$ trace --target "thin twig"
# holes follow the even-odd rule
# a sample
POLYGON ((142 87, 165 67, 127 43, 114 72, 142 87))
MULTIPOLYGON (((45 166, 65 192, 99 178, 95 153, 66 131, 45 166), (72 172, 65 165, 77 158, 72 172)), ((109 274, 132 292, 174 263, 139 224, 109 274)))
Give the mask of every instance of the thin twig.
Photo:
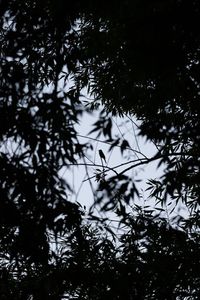
MULTIPOLYGON (((76 135, 82 138, 88 139, 98 142, 106 144, 112 146, 112 143, 111 142, 103 141, 99 139, 86 136, 85 136, 78 134, 76 135)), ((138 154, 142 155, 143 157, 147 159, 147 156, 141 152, 131 148, 132 147, 126 147, 126 149, 138 154)), ((113 146, 116 147, 121 148, 121 146, 117 145, 113 146)))

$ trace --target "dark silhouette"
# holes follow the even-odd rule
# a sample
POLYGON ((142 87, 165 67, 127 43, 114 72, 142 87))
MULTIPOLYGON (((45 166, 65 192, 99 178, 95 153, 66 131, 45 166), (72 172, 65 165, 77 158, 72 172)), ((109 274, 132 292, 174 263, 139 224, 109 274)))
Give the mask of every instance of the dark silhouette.
MULTIPOLYGON (((199 172, 200 119, 199 112, 199 38, 200 6, 199 1, 174 0, 152 1, 109 1, 1 0, 0 5, 1 26, 0 32, 1 48, 0 107, 0 298, 21 300, 62 299, 196 299, 200 299, 199 252, 199 199, 200 195, 199 172), (141 121, 140 134, 153 141, 159 152, 153 157, 139 160, 122 171, 105 181, 105 171, 109 170, 107 165, 99 177, 99 197, 96 202, 105 211, 111 210, 119 216, 119 226, 125 227, 125 233, 115 242, 116 235, 104 220, 90 214, 86 222, 82 206, 70 202, 67 196, 70 186, 60 175, 61 167, 76 164, 78 158, 83 157, 83 145, 79 143, 75 127, 84 108, 80 100, 81 90, 86 87, 95 100, 89 104, 94 109, 101 99, 104 109, 93 130, 109 139, 112 148, 119 145, 122 153, 130 146, 127 140, 114 140, 111 133, 112 121, 108 113, 135 116, 141 121), (177 204, 182 201, 189 210, 189 217, 185 220, 176 215, 174 227, 159 214, 160 208, 141 208, 135 204, 127 213, 127 207, 138 193, 134 180, 124 173, 130 169, 156 160, 165 165, 166 171, 160 181, 150 180, 151 198, 156 198, 162 206, 169 196, 177 204), (72 83, 70 87, 66 86, 69 79, 72 83)), ((106 158, 102 152, 99 157, 106 158)))

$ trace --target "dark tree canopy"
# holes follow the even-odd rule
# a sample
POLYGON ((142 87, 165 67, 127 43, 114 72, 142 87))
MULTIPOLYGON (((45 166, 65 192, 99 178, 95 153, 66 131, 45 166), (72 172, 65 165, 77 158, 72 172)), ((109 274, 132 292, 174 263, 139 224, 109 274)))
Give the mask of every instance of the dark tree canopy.
POLYGON ((199 157, 200 131, 199 114, 200 110, 199 99, 199 64, 200 54, 199 50, 200 40, 200 5, 198 1, 121 1, 119 6, 112 7, 111 11, 105 9, 106 13, 96 12, 95 18, 89 16, 83 34, 80 38, 81 49, 85 50, 85 56, 83 60, 84 72, 89 75, 91 82, 89 84, 91 92, 106 105, 109 110, 123 114, 128 113, 136 115, 142 122, 140 128, 141 134, 154 141, 159 148, 158 155, 167 165, 168 170, 163 180, 164 185, 171 196, 177 193, 181 194, 187 194, 186 201, 190 202, 192 196, 193 205, 199 204, 199 157))
MULTIPOLYGON (((1 0, 0 5, 1 26, 0 32, 1 52, 0 83, 0 294, 1 299, 31 300, 44 299, 170 299, 200 299, 199 252, 199 213, 200 183, 199 179, 200 113, 199 97, 200 5, 199 1, 174 0, 150 1, 143 0, 117 1, 11 0, 1 0), (89 95, 95 99, 89 103, 91 110, 102 103, 103 110, 92 131, 105 136, 113 148, 119 143, 112 135, 112 120, 110 115, 126 115, 140 119, 140 133, 156 145, 157 155, 138 161, 141 165, 156 161, 165 166, 165 175, 159 180, 149 182, 152 198, 163 204, 169 196, 177 205, 180 201, 188 207, 189 213, 187 220, 179 222, 173 228, 159 213, 160 206, 153 211, 134 205, 128 213, 126 207, 139 194, 132 178, 125 174, 128 168, 106 180, 105 165, 96 178, 100 195, 97 202, 103 210, 112 210, 118 215, 120 226, 125 228, 125 233, 116 241, 110 227, 96 216, 90 215, 87 219, 81 205, 69 201, 68 194, 71 190, 67 175, 64 181, 59 170, 74 164, 83 156, 88 144, 81 144, 77 137, 76 125, 86 108, 81 99, 82 89, 87 89, 89 95)), ((122 153, 130 146, 124 139, 120 145, 122 153)))

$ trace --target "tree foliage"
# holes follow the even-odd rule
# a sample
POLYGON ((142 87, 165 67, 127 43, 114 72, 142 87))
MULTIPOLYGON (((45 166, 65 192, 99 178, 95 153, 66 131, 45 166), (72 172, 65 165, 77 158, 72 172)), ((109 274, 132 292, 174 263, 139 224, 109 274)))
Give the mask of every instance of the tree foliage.
POLYGON ((0 275, 0 299, 169 299, 199 299, 199 206, 199 86, 199 25, 200 5, 198 1, 165 1, 84 1, 47 0, 43 1, 2 0, 0 4, 1 26, 0 36, 1 44, 0 119, 0 275), (126 138, 115 138, 112 134, 112 114, 128 115, 132 119, 135 115, 140 121, 140 133, 156 145, 157 153, 149 158, 144 155, 123 165, 124 169, 119 172, 104 163, 94 176, 99 184, 95 204, 105 210, 117 213, 120 228, 125 227, 125 232, 117 241, 113 240, 116 234, 106 222, 99 226, 95 222, 99 218, 90 214, 88 220, 81 205, 69 201, 67 193, 71 190, 68 179, 64 180, 59 172, 62 168, 77 164, 78 159, 83 157, 88 145, 79 143, 76 126, 85 108, 81 100, 83 88, 95 99, 88 104, 91 110, 101 103, 104 107, 91 132, 104 136, 111 149, 118 146, 123 154, 130 146, 126 138), (177 217, 174 229, 159 213, 160 207, 155 211, 148 207, 142 208, 136 205, 127 210, 132 200, 139 196, 136 184, 127 172, 135 167, 150 164, 153 160, 165 165, 165 175, 159 180, 149 180, 150 197, 165 205, 169 196, 176 204, 181 201, 188 207, 190 215, 185 221, 177 217), (112 177, 107 178, 107 172, 115 172, 112 177))
POLYGON ((108 110, 123 114, 128 113, 136 115, 141 121, 140 134, 153 141, 158 146, 158 157, 166 166, 166 174, 162 181, 167 193, 176 198, 175 194, 182 195, 186 193, 185 202, 195 208, 199 201, 199 155, 198 151, 200 142, 199 129, 199 46, 200 41, 199 32, 200 9, 198 1, 121 1, 119 7, 113 5, 112 10, 107 9, 105 14, 100 11, 93 18, 89 16, 80 39, 80 44, 86 54, 83 63, 83 72, 89 73, 91 81, 89 83, 90 91, 105 104, 108 110), (90 47, 86 46, 88 42, 90 47))

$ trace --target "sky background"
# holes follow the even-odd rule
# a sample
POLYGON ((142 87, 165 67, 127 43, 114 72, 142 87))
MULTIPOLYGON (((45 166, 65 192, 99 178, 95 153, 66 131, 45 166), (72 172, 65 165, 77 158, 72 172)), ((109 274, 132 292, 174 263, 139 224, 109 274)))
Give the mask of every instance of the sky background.
MULTIPOLYGON (((95 166, 95 164, 101 166, 102 163, 98 153, 98 150, 102 149, 107 159, 107 165, 111 168, 113 167, 137 158, 133 151, 126 150, 122 156, 119 147, 114 147, 112 151, 108 152, 110 146, 105 143, 106 138, 103 136, 98 137, 98 141, 95 141, 97 133, 88 134, 93 128, 93 124, 97 121, 99 112, 95 111, 90 114, 85 112, 76 128, 80 143, 90 143, 93 147, 93 149, 88 149, 84 160, 79 160, 79 163, 83 164, 85 163, 94 165, 86 167, 84 165, 71 167, 70 170, 63 169, 61 174, 73 188, 75 193, 68 192, 69 200, 73 202, 79 202, 86 212, 87 213, 94 202, 95 192, 97 185, 95 178, 96 169, 101 169, 103 168, 95 166), (87 178, 93 177, 90 181, 87 178), (92 184, 93 190, 91 187, 92 184)), ((138 167, 126 173, 126 175, 133 177, 141 197, 133 199, 132 206, 134 202, 142 207, 149 206, 151 210, 157 207, 163 208, 163 216, 172 220, 173 216, 180 215, 187 218, 188 213, 187 209, 182 204, 176 205, 175 201, 171 201, 169 197, 165 206, 161 207, 161 205, 156 204, 155 199, 149 198, 149 191, 146 191, 148 179, 159 179, 164 173, 164 165, 158 166, 159 161, 157 160, 149 164, 138 167)), ((122 136, 127 139, 132 149, 142 153, 149 158, 156 154, 157 150, 153 143, 138 135, 138 129, 136 125, 140 123, 133 117, 131 119, 128 117, 113 117, 113 136, 122 136)), ((109 212, 107 215, 109 218, 114 219, 113 214, 109 212)), ((115 173, 112 172, 107 172, 107 178, 115 173)), ((121 167, 116 171, 122 171, 125 167, 121 167)), ((93 213, 99 213, 98 208, 97 207, 93 213)))
MULTIPOLYGON (((92 124, 98 119, 98 112, 93 112, 92 114, 84 113, 77 128, 79 143, 84 143, 89 142, 93 147, 93 149, 88 149, 85 159, 85 162, 89 164, 95 163, 93 164, 101 165, 102 163, 98 153, 98 150, 102 149, 106 157, 108 167, 113 167, 137 158, 140 155, 136 156, 133 151, 126 150, 122 156, 119 147, 115 147, 111 152, 108 152, 110 146, 103 142, 106 140, 103 136, 98 137, 98 141, 92 140, 96 138, 96 133, 88 134, 92 129, 92 124)), ((93 201, 93 193, 91 189, 90 184, 87 178, 95 175, 96 169, 101 169, 100 167, 88 166, 86 171, 85 166, 73 166, 70 171, 68 170, 63 170, 64 176, 68 182, 70 182, 77 194, 70 194, 69 196, 71 201, 77 201, 89 208, 93 201)), ((141 137, 137 136, 138 131, 137 127, 126 117, 121 118, 117 117, 113 117, 113 136, 123 137, 128 140, 131 148, 146 155, 148 157, 153 156, 156 152, 156 148, 153 143, 150 142, 141 137)), ((160 177, 163 173, 163 167, 157 169, 157 162, 153 162, 147 166, 141 166, 126 173, 135 178, 135 180, 141 180, 141 182, 137 182, 137 185, 141 194, 145 197, 146 181, 151 178, 160 177)), ((96 183, 94 177, 91 181, 95 190, 96 183)), ((107 176, 115 174, 112 172, 107 172, 107 176)), ((119 171, 125 169, 122 167, 116 170, 119 171)), ((79 163, 84 163, 84 161, 80 159, 79 163)), ((134 121, 137 124, 136 118, 134 121)))

